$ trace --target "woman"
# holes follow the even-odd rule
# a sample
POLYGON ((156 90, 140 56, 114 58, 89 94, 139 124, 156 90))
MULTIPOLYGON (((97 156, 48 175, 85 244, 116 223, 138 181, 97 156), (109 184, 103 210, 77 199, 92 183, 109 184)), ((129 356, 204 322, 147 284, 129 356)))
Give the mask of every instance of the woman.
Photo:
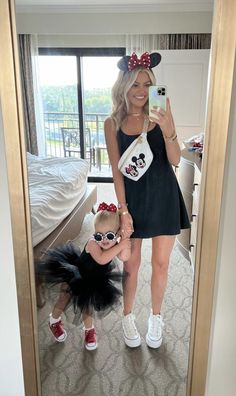
POLYGON ((139 60, 135 53, 130 56, 125 56, 117 63, 120 70, 117 80, 112 90, 113 108, 111 116, 105 120, 104 128, 109 158, 112 166, 114 184, 121 217, 121 227, 124 237, 129 237, 132 233, 132 251, 131 258, 125 262, 124 269, 128 274, 123 286, 124 314, 122 321, 125 344, 130 347, 138 347, 141 343, 141 339, 135 323, 135 318, 132 312, 133 308, 141 259, 142 238, 152 238, 152 259, 151 294, 152 303, 146 338, 147 346, 154 348, 159 348, 162 342, 162 329, 164 324, 161 314, 161 307, 167 283, 169 260, 175 241, 176 235, 184 228, 189 228, 189 221, 183 199, 172 166, 177 166, 180 160, 181 153, 177 138, 169 100, 167 99, 166 111, 160 108, 152 110, 153 117, 149 121, 147 139, 154 156, 152 163, 144 175, 137 181, 133 181, 122 175, 118 168, 118 163, 121 156, 127 148, 142 131, 145 120, 148 116, 148 88, 156 83, 154 75, 151 68, 156 66, 161 60, 160 54, 156 53, 150 54, 144 53, 139 60))

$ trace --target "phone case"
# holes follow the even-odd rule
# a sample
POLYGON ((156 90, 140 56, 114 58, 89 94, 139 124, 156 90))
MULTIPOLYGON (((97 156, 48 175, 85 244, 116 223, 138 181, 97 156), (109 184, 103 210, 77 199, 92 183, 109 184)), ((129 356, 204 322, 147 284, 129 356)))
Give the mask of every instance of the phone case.
POLYGON ((165 110, 166 110, 166 106, 167 90, 166 86, 162 85, 160 86, 150 86, 149 89, 149 115, 150 117, 154 117, 153 113, 151 113, 151 109, 155 106, 155 107, 159 107, 165 110))

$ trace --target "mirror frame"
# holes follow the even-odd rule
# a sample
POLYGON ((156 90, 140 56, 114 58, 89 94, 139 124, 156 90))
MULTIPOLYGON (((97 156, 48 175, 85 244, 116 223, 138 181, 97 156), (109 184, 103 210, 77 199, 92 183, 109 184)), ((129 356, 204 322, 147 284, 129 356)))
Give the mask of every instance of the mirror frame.
MULTIPOLYGON (((194 283, 193 303, 187 389, 187 396, 201 396, 205 394, 213 299, 220 217, 223 188, 223 181, 226 156, 226 148, 229 122, 231 95, 233 81, 236 33, 235 28, 235 0, 215 0, 212 35, 206 129, 200 200, 200 211, 197 241, 195 278, 194 283)), ((31 238, 30 215, 27 176, 26 156, 19 68, 17 37, 15 22, 15 9, 14 0, 0 0, 0 55, 1 61, 0 86, 4 131, 6 159, 8 172, 9 192, 15 265, 20 323, 20 328, 25 390, 25 394, 29 396, 40 396, 41 392, 37 329, 37 317, 32 243, 31 238)))
POLYGON ((23 370, 25 394, 32 396, 41 396, 40 372, 37 331, 37 311, 36 306, 35 283, 31 229, 26 157, 26 147, 24 135, 23 110, 21 92, 21 87, 18 58, 18 46, 15 19, 15 7, 14 0, 2 0, 0 3, 0 57, 1 61, 0 80, 0 89, 1 99, 0 103, 2 112, 4 135, 10 207, 16 281, 18 303, 23 370))
POLYGON ((204 144, 204 151, 199 210, 199 223, 197 236, 196 263, 196 269, 194 283, 193 302, 188 373, 187 386, 187 396, 200 396, 205 395, 207 377, 208 361, 213 311, 215 278, 217 267, 218 242, 224 181, 224 174, 226 162, 228 133, 229 129, 231 98, 233 85, 236 37, 236 4, 234 0, 214 0, 214 6, 211 49, 208 82, 208 98, 206 118, 206 134, 204 144))

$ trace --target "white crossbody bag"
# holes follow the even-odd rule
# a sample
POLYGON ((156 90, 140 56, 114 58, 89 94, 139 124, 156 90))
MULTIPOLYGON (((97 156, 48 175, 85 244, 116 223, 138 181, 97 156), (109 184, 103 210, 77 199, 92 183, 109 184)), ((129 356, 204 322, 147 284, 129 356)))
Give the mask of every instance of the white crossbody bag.
POLYGON ((121 157, 118 163, 118 167, 122 174, 127 177, 135 181, 139 180, 144 174, 147 170, 151 164, 153 159, 153 154, 150 148, 149 144, 147 140, 147 131, 149 123, 149 118, 144 119, 143 129, 142 133, 137 137, 125 151, 121 157))

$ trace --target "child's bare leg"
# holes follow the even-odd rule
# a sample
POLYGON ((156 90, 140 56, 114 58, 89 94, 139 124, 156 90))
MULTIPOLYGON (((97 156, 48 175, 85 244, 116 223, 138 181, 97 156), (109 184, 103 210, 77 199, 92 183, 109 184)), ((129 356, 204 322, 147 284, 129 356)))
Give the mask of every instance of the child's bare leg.
POLYGON ((97 348, 96 333, 93 322, 93 317, 92 312, 84 312, 82 315, 84 326, 84 338, 85 346, 87 350, 93 350, 97 348))
POLYGON ((67 285, 68 284, 64 283, 61 285, 59 297, 49 317, 49 327, 56 341, 60 342, 64 342, 67 336, 67 333, 64 328, 63 324, 61 320, 61 315, 65 309, 69 302, 71 298, 70 293, 66 292, 67 288, 67 285))
POLYGON ((67 284, 65 283, 64 283, 61 285, 59 297, 52 311, 52 314, 51 314, 54 319, 58 319, 64 311, 68 304, 71 298, 70 293, 66 292, 67 288, 67 284))
POLYGON ((94 327, 93 321, 93 317, 92 312, 84 312, 82 315, 84 325, 85 329, 90 329, 94 327))

